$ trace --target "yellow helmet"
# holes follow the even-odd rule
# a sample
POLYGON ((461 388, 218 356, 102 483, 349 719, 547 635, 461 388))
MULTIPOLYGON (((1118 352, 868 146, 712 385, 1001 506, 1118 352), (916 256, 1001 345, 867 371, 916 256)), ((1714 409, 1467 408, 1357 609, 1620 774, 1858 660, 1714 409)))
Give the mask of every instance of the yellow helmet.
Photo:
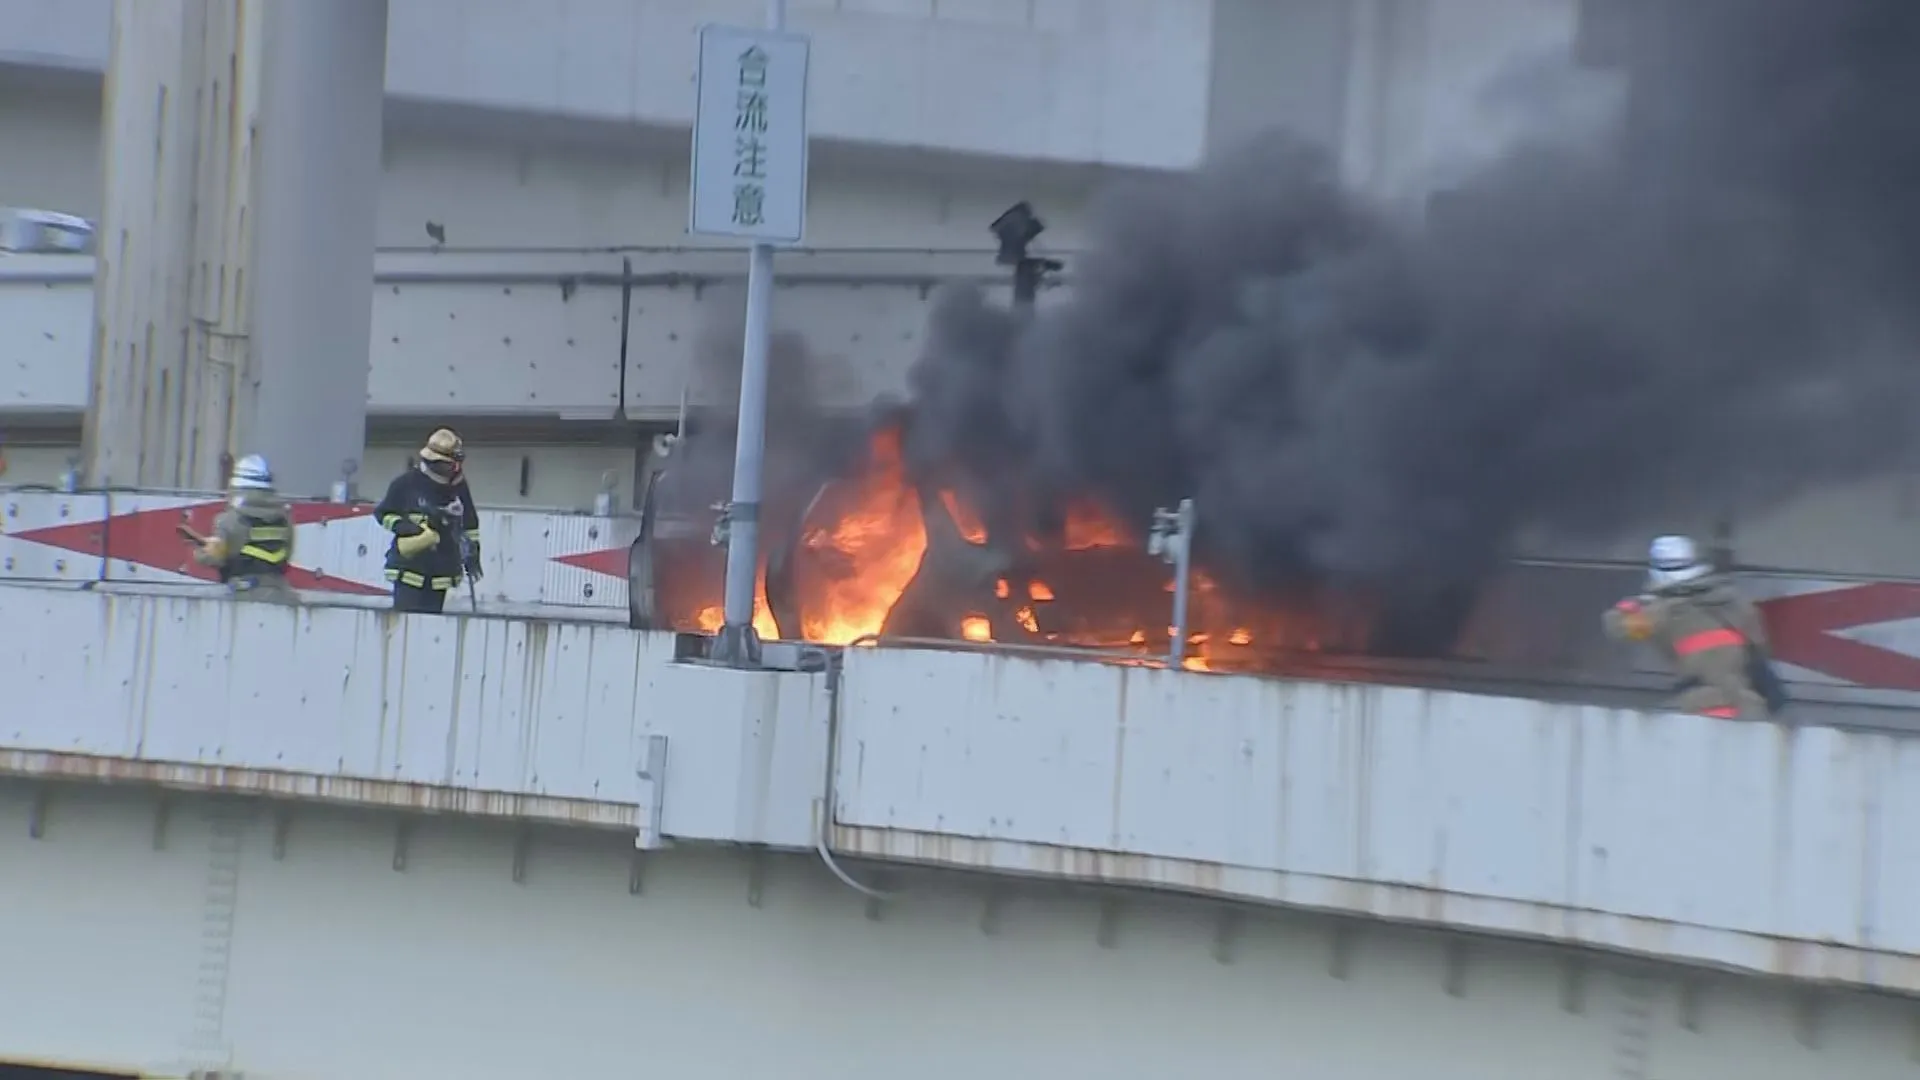
POLYGON ((464 444, 460 437, 450 429, 441 428, 435 431, 429 436, 420 452, 420 458, 429 461, 457 462, 464 460, 464 444))
POLYGON ((418 455, 423 471, 443 482, 450 483, 459 478, 465 454, 463 441, 453 430, 443 428, 435 431, 429 436, 418 455))

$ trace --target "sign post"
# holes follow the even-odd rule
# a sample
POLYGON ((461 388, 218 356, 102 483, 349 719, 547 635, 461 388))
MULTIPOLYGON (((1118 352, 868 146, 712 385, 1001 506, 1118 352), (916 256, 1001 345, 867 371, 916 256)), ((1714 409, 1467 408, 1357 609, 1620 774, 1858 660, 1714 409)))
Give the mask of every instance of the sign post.
POLYGON ((760 645, 753 623, 758 570, 774 244, 797 244, 804 236, 807 180, 807 89, 810 42, 806 36, 785 33, 785 0, 768 0, 765 31, 710 25, 700 29, 697 102, 693 135, 689 229, 693 234, 744 239, 751 243, 732 495, 722 517, 727 550, 724 620, 714 651, 715 658, 745 668, 759 665, 760 645))

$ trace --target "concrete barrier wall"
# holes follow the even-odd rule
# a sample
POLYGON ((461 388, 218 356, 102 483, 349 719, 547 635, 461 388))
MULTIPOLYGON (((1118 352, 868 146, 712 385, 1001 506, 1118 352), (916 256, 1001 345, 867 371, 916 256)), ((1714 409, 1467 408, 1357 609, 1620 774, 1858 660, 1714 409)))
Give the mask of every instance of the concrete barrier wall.
POLYGON ((1920 742, 1907 737, 1647 713, 1415 689, 1217 676, 988 654, 854 651, 847 656, 838 732, 836 844, 848 851, 981 869, 1150 886, 1549 939, 1779 975, 1920 990, 1920 914, 1909 900, 1920 888, 1920 742))
POLYGON ((131 781, 341 802, 635 829, 681 839, 809 845, 809 815, 824 772, 825 699, 818 676, 774 673, 745 675, 673 662, 674 636, 592 624, 467 617, 409 617, 350 607, 289 608, 224 600, 0 587, 0 679, 11 701, 0 718, 0 772, 131 781), (667 739, 658 821, 650 817, 654 789, 642 777, 657 735, 667 739))

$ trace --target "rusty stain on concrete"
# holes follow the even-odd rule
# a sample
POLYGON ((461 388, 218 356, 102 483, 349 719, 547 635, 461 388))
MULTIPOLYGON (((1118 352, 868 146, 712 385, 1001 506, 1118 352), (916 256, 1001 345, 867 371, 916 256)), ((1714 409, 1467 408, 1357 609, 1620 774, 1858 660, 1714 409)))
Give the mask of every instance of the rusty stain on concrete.
POLYGON ((258 769, 165 763, 95 755, 0 750, 0 774, 33 779, 137 784, 173 789, 390 809, 414 812, 548 822, 562 825, 637 831, 643 823, 641 807, 616 803, 340 776, 325 776, 258 769))
POLYGON ((985 840, 940 833, 834 824, 830 847, 839 854, 955 869, 1167 891, 1279 907, 1303 909, 1640 955, 1671 963, 1910 994, 1920 992, 1920 957, 1857 947, 1651 919, 1470 896, 1419 886, 1381 882, 1308 880, 1308 876, 1200 861, 1040 844, 985 840))

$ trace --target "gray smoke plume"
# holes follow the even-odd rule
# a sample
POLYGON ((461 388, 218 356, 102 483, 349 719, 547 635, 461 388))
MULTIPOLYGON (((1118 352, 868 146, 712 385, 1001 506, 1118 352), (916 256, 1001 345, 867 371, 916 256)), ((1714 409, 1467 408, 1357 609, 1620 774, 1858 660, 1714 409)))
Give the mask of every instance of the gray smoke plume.
POLYGON ((1418 228, 1403 226, 1341 187, 1328 153, 1276 133, 1183 176, 1116 189, 1098 203, 1070 298, 1025 321, 965 291, 942 298, 914 374, 910 454, 925 467, 962 467, 1011 514, 1015 498, 1090 494, 1127 520, 1145 523, 1153 507, 1195 496, 1209 562, 1249 587, 1311 582, 1376 586, 1475 579, 1528 528, 1594 536, 1647 525, 1684 507, 1705 514, 1781 501, 1809 485, 1912 464, 1920 399, 1920 3, 1915 0, 1689 0, 1645 6, 1626 115, 1605 147, 1526 142, 1461 182, 1418 228))
MULTIPOLYGON (((689 424, 656 496, 663 511, 678 515, 696 514, 729 496, 733 471, 744 325, 744 293, 740 290, 716 290, 692 348, 687 395, 691 412, 689 424)), ((776 333, 769 343, 768 387, 762 484, 769 519, 796 513, 827 476, 847 471, 860 455, 865 439, 864 421, 838 420, 820 409, 819 366, 804 340, 794 333, 776 333)))

